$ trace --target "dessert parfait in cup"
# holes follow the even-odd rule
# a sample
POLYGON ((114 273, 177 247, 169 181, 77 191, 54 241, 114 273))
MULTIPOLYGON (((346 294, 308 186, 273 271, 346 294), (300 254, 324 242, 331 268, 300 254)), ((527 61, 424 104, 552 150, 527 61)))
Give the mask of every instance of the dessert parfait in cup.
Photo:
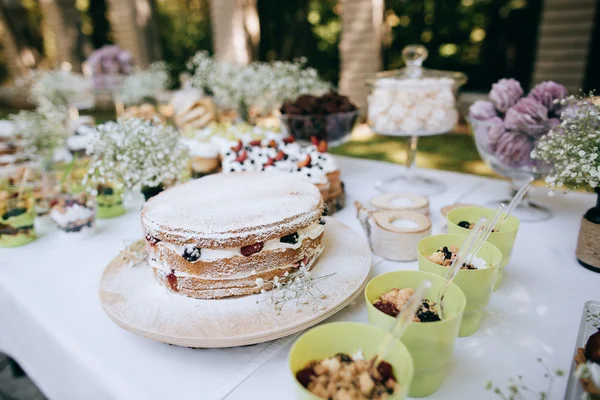
POLYGON ((5 180, 0 185, 0 247, 17 247, 28 243, 32 241, 36 238, 36 234, 34 226, 35 216, 35 200, 33 196, 31 188, 26 188, 20 187, 9 180, 5 180))
POLYGON ((375 326, 351 322, 338 322, 320 325, 308 331, 298 338, 291 348, 288 361, 297 389, 297 398, 309 400, 328 399, 386 399, 393 400, 404 399, 410 387, 413 376, 413 364, 411 356, 404 344, 398 340, 380 364, 374 365, 373 361, 383 343, 389 338, 390 334, 384 330, 375 326))
POLYGON ((92 232, 95 224, 95 209, 93 201, 85 192, 76 194, 62 193, 53 200, 51 204, 50 218, 54 221, 58 228, 64 232, 70 234, 88 232, 92 232))
MULTIPOLYGON (((512 215, 508 215, 502 226, 493 230, 487 240, 487 242, 495 246, 502 254, 502 260, 499 266, 498 276, 495 283, 494 290, 498 289, 503 279, 505 268, 510 261, 520 223, 519 219, 512 215)), ((453 234, 468 235, 473 223, 484 217, 490 220, 494 215, 496 211, 492 209, 483 207, 473 206, 471 207, 465 207, 453 210, 447 215, 448 227, 448 233, 453 234)))
MULTIPOLYGON (((494 246, 487 241, 469 265, 464 264, 457 273, 453 281, 462 291, 466 298, 466 304, 458 335, 459 337, 470 336, 478 330, 483 316, 483 310, 488 304, 491 298, 499 267, 502 260, 502 253, 494 246)), ((449 234, 431 236, 420 241, 417 248, 419 259, 419 270, 446 277, 452 261, 456 256, 457 251, 467 239, 467 235, 449 234)))
POLYGON ((123 191, 115 185, 105 184, 99 184, 96 189, 96 215, 99 219, 118 217, 126 212, 123 202, 123 191))
POLYGON ((466 299, 460 288, 452 282, 445 293, 443 312, 440 312, 438 301, 439 294, 445 283, 444 278, 428 272, 416 271, 396 271, 377 276, 368 283, 365 289, 365 299, 370 323, 389 331, 396 322, 396 317, 417 287, 427 280, 431 281, 433 286, 425 293, 423 304, 417 312, 413 323, 409 325, 401 340, 406 346, 412 357, 414 364, 414 376, 409 392, 409 397, 423 397, 434 393, 441 385, 451 363, 455 341, 457 337, 466 303, 466 299))

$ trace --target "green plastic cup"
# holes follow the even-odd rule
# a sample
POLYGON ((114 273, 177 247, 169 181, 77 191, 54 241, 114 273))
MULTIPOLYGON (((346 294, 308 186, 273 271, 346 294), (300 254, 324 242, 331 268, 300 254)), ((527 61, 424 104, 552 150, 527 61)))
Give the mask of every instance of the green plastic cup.
POLYGON ((113 218, 124 214, 126 211, 123 204, 123 193, 121 190, 110 187, 106 187, 99 190, 99 192, 96 197, 96 218, 101 219, 113 218))
MULTIPOLYGON (((453 351, 466 303, 466 298, 458 286, 453 283, 447 289, 444 302, 444 317, 442 321, 418 323, 412 323, 408 328, 400 340, 405 344, 413 359, 415 371, 409 393, 409 397, 423 397, 434 393, 442 383, 449 367, 452 357, 453 351)), ((396 271, 377 276, 368 283, 365 289, 365 293, 369 322, 388 331, 392 329, 397 319, 380 311, 373 306, 380 296, 394 288, 402 289, 418 287, 423 281, 428 280, 432 281, 432 288, 425 293, 425 298, 432 301, 437 301, 438 295, 446 279, 431 273, 420 271, 396 271)))
MULTIPOLYGON (((290 371, 297 388, 297 398, 304 400, 316 400, 321 399, 302 386, 295 377, 297 372, 305 367, 310 361, 319 360, 332 356, 338 353, 354 354, 361 350, 366 360, 375 356, 379 350, 382 343, 390 334, 380 328, 370 325, 351 322, 337 322, 318 326, 308 331, 298 338, 290 350, 288 361, 290 371)), ((397 381, 401 385, 401 389, 388 399, 393 400, 404 399, 410 387, 413 376, 413 361, 410 354, 405 345, 397 340, 397 345, 393 347, 384 360, 391 364, 397 381)))
MULTIPOLYGON (((470 336, 475 333, 479 328, 483 314, 483 310, 490 301, 502 256, 500 250, 486 241, 477 256, 483 259, 489 266, 489 268, 473 270, 459 270, 453 281, 462 291, 466 298, 466 305, 459 331, 458 337, 470 336)), ((425 258, 441 247, 454 245, 460 247, 468 237, 464 235, 447 234, 432 236, 422 239, 417 246, 419 261, 419 270, 433 273, 443 277, 447 275, 449 268, 435 263, 425 258)))
MULTIPOLYGON (((499 269, 498 276, 495 283, 494 290, 498 289, 502 280, 504 274, 504 270, 510 261, 515 241, 520 224, 520 221, 516 217, 509 215, 499 232, 495 232, 491 233, 487 241, 499 249, 502 254, 502 261, 499 269)), ((453 234, 468 235, 470 230, 456 225, 461 221, 477 222, 482 217, 486 217, 488 221, 495 215, 496 210, 483 207, 466 207, 453 210, 448 213, 448 233, 453 234)))
POLYGON ((4 202, 0 207, 1 212, 0 219, 0 225, 5 225, 7 230, 4 234, 0 229, 0 247, 5 248, 9 248, 21 246, 33 241, 37 238, 34 226, 35 218, 35 203, 32 195, 29 191, 25 191, 20 199, 15 195, 4 202), (13 232, 6 232, 9 230, 13 232))

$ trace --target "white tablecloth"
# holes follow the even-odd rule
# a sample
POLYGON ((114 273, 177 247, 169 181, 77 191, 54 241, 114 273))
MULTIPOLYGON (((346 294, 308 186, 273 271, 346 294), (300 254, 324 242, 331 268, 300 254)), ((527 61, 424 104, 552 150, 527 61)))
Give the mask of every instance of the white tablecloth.
MULTIPOLYGON (((288 399, 294 397, 294 386, 287 368, 289 338, 259 345, 229 349, 197 350, 165 345, 131 334, 114 325, 103 312, 98 300, 97 288, 103 268, 124 246, 123 242, 139 239, 142 233, 138 210, 132 209, 127 215, 111 220, 100 220, 98 233, 88 238, 69 238, 50 229, 35 242, 16 249, 0 249, 0 350, 14 357, 51 400, 66 399, 219 399, 229 394, 227 399, 288 399)), ((507 268, 503 284, 494 294, 481 327, 474 336, 458 339, 453 366, 441 388, 430 399, 493 399, 497 396, 484 390, 484 384, 489 380, 504 388, 508 379, 520 375, 534 391, 546 390, 545 370, 536 360, 541 357, 550 368, 569 369, 583 304, 586 300, 600 300, 600 276, 579 266, 574 255, 580 218, 595 203, 592 195, 577 193, 547 197, 544 189, 536 188, 533 196, 555 212, 554 218, 544 223, 522 223, 511 263, 507 268)), ((373 186, 375 179, 401 172, 401 167, 390 164, 339 157, 339 162, 346 185, 348 206, 335 217, 359 231, 352 204, 356 200, 367 202, 376 192, 373 186)), ((461 174, 427 170, 425 174, 443 179, 448 186, 446 193, 430 198, 434 233, 440 233, 442 222, 438 209, 452 202, 479 182, 486 183, 464 201, 478 204, 507 195, 507 182, 461 174)), ((354 303, 329 320, 368 321, 363 300, 361 296, 354 303)), ((372 275, 399 269, 417 269, 417 262, 399 263, 385 261, 375 266, 372 275)), ((555 382, 550 398, 563 398, 566 383, 565 377, 555 382)))

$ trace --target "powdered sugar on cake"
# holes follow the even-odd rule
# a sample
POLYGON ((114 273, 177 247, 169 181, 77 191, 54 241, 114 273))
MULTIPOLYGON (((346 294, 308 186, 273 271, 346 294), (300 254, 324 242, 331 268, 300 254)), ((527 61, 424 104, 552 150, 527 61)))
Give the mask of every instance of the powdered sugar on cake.
POLYGON ((241 246, 282 236, 308 226, 318 220, 322 212, 322 201, 320 192, 315 186, 302 179, 284 174, 239 173, 241 174, 217 174, 174 187, 150 199, 145 205, 142 211, 142 223, 147 233, 161 237, 166 234, 175 244, 197 243, 206 248, 224 248, 241 246))

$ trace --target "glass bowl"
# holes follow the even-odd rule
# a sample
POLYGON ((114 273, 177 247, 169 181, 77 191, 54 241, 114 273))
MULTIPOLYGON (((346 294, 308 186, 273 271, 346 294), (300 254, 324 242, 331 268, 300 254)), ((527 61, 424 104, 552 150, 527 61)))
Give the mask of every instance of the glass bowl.
POLYGON ((428 196, 441 193, 445 190, 445 185, 440 181, 413 173, 418 137, 447 133, 452 131, 459 118, 459 113, 456 106, 458 89, 467 81, 466 75, 459 72, 424 69, 422 65, 428 55, 426 48, 420 45, 405 46, 402 53, 406 66, 398 70, 381 72, 366 81, 369 93, 368 98, 368 124, 375 133, 388 136, 401 136, 410 137, 407 154, 405 174, 379 180, 376 184, 377 189, 384 192, 406 192, 417 193, 428 196))
MULTIPOLYGON (((490 120, 484 120, 468 119, 478 152, 483 160, 493 171, 502 176, 510 179, 511 196, 505 199, 493 200, 485 205, 491 208, 496 208, 500 203, 508 204, 517 191, 531 178, 537 179, 541 177, 544 170, 544 166, 531 158, 530 154, 535 146, 535 139, 523 133, 506 131, 500 118, 494 118, 490 120)), ((513 213, 520 221, 529 222, 547 220, 552 216, 552 212, 547 208, 532 202, 527 195, 515 209, 513 213)))
POLYGON ((311 138, 315 137, 319 140, 325 140, 331 146, 337 146, 347 141, 358 120, 359 110, 354 111, 320 115, 303 115, 283 114, 279 115, 283 132, 293 136, 299 143, 311 143, 311 138))

